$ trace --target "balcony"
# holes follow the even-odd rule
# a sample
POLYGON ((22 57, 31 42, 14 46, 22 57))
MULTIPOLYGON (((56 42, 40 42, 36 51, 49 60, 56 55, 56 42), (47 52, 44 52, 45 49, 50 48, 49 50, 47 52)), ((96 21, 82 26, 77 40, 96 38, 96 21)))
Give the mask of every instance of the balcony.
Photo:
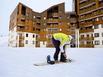
POLYGON ((96 10, 98 11, 93 12, 90 14, 85 15, 84 17, 80 18, 80 21, 88 20, 101 16, 103 16, 103 12, 101 8, 100 10, 96 10))
POLYGON ((87 6, 87 5, 92 3, 96 1, 94 0, 91 0, 87 1, 83 3, 80 4, 80 7, 87 6))
POLYGON ((88 1, 86 0, 80 0, 79 4, 80 3, 82 3, 88 1))
POLYGON ((93 22, 91 20, 90 22, 80 23, 80 27, 86 27, 94 25, 93 24, 93 22))
POLYGON ((95 46, 92 44, 86 44, 86 47, 89 48, 93 48, 95 46))
POLYGON ((24 40, 24 36, 19 36, 19 40, 24 40))
POLYGON ((86 30, 80 30, 80 33, 85 33, 90 32, 94 32, 94 30, 92 29, 86 29, 88 30, 84 29, 86 30))
POLYGON ((59 17, 58 13, 53 13, 52 16, 55 17, 59 17))
POLYGON ((103 7, 103 3, 102 0, 99 4, 99 7, 103 7))
POLYGON ((19 43, 19 47, 24 47, 24 44, 23 43, 19 43))
POLYGON ((103 7, 96 8, 96 6, 92 6, 92 7, 82 10, 80 12, 79 16, 84 15, 97 11, 101 10, 102 12, 103 7))
POLYGON ((94 37, 85 37, 86 40, 94 40, 94 37))
POLYGON ((80 37, 79 40, 94 40, 94 37, 80 37))
POLYGON ((92 44, 80 44, 79 46, 82 48, 93 48, 95 46, 92 44))
POLYGON ((93 10, 94 12, 96 8, 95 4, 94 6, 92 6, 88 8, 88 7, 84 9, 81 10, 79 14, 81 15, 93 12, 93 10))
POLYGON ((97 3, 95 2, 92 3, 82 7, 79 8, 81 9, 86 9, 90 7, 91 7, 97 3))
POLYGON ((57 19, 48 19, 47 22, 50 23, 58 23, 59 20, 57 19))
POLYGON ((94 24, 103 24, 103 20, 99 20, 101 21, 95 21, 94 24))

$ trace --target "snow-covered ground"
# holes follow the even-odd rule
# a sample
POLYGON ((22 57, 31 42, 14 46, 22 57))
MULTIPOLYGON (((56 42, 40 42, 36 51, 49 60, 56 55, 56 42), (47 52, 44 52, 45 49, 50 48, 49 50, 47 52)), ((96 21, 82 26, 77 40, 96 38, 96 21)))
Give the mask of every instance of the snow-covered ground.
POLYGON ((6 36, 0 35, 0 47, 8 47, 8 36, 6 36))
POLYGON ((69 57, 73 59, 73 62, 71 63, 59 64, 43 66, 35 66, 32 64, 46 61, 46 57, 49 53, 52 56, 54 52, 55 49, 51 48, 14 48, 4 47, 0 47, 0 77, 103 77, 103 49, 89 48, 83 48, 79 49, 75 48, 67 49, 68 53, 67 51, 68 57, 69 57))

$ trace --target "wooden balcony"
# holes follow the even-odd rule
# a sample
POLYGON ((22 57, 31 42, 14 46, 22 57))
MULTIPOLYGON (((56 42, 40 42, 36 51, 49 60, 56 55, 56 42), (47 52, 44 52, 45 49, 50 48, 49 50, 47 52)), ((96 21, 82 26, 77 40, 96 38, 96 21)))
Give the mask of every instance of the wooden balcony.
POLYGON ((94 45, 92 44, 86 44, 86 47, 89 48, 94 48, 94 45))
POLYGON ((24 36, 19 36, 19 40, 24 40, 24 36))
POLYGON ((80 44, 80 46, 79 44, 80 48, 94 48, 94 45, 92 44, 80 44))
POLYGON ((50 23, 58 23, 59 19, 48 19, 47 22, 50 23))
POLYGON ((79 40, 94 40, 94 37, 80 37, 79 40))
POLYGON ((95 21, 94 24, 103 24, 103 20, 99 20, 101 21, 95 21))
POLYGON ((79 4, 80 3, 82 3, 86 1, 87 0, 80 0, 79 4))
POLYGON ((99 5, 99 7, 103 7, 103 3, 102 1, 99 5))
POLYGON ((87 1, 83 3, 80 4, 80 7, 86 6, 91 3, 95 2, 95 0, 90 0, 88 1, 87 1))
POLYGON ((93 2, 85 6, 79 8, 82 9, 87 9, 88 8, 89 9, 93 7, 96 3, 97 2, 93 2))
POLYGON ((25 26, 25 22, 17 22, 17 25, 24 26, 25 26))
POLYGON ((55 17, 59 17, 58 13, 53 13, 52 16, 55 17))
POLYGON ((88 8, 86 8, 80 11, 80 14, 84 14, 94 11, 96 8, 96 6, 92 6, 88 8))
POLYGON ((84 29, 86 30, 80 30, 80 33, 85 33, 90 32, 94 32, 94 30, 92 29, 86 29, 88 30, 84 29))

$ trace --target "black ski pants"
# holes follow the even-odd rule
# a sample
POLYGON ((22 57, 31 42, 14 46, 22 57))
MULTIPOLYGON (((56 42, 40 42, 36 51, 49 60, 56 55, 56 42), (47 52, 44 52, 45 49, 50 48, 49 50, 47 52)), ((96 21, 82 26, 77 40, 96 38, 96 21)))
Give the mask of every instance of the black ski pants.
POLYGON ((60 41, 59 40, 55 40, 53 36, 52 38, 52 42, 54 46, 56 49, 55 53, 54 54, 54 60, 57 61, 58 60, 58 56, 60 51, 60 41))

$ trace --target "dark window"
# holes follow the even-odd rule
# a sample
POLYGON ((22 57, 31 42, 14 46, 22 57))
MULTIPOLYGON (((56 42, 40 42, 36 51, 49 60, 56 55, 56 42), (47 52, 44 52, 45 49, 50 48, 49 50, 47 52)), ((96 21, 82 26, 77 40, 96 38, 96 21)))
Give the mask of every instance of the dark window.
POLYGON ((26 37, 28 37, 28 34, 26 34, 26 37))
POLYGON ((89 37, 89 34, 87 34, 87 37, 89 37))
POLYGON ((33 35, 33 39, 35 36, 36 35, 33 35))
POLYGON ((98 40, 96 40, 95 43, 95 45, 100 45, 100 41, 98 40))
POLYGON ((94 29, 98 29, 100 27, 98 25, 94 25, 94 29))
POLYGON ((94 36, 95 37, 99 37, 99 33, 95 33, 94 36))

